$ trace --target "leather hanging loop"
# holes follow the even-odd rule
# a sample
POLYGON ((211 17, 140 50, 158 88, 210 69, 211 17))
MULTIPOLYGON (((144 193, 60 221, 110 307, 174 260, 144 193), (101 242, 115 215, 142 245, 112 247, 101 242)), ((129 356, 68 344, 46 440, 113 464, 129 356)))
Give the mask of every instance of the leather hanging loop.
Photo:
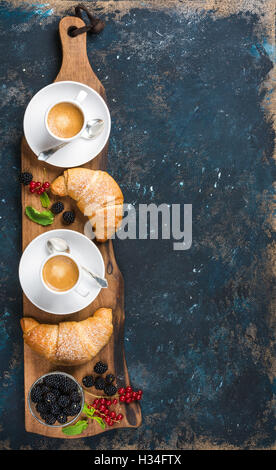
POLYGON ((84 21, 82 15, 82 11, 85 12, 90 22, 90 23, 83 27, 78 28, 76 27, 72 27, 68 32, 68 33, 71 37, 75 37, 81 34, 90 32, 90 33, 94 34, 98 34, 99 33, 103 30, 105 26, 105 22, 100 19, 93 16, 89 11, 83 4, 80 4, 75 7, 75 15, 84 21))

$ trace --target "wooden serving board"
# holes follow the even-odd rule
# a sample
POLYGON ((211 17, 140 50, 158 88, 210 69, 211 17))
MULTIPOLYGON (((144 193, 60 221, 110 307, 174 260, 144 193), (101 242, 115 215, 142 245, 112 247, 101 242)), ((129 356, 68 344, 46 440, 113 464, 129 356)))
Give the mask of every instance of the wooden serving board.
MULTIPOLYGON (((82 377, 93 371, 93 366, 97 361, 102 360, 108 364, 110 370, 116 377, 118 386, 129 385, 129 380, 124 351, 124 285, 123 278, 115 259, 112 242, 111 240, 103 244, 97 244, 102 254, 104 260, 109 287, 102 290, 94 302, 86 308, 76 314, 60 316, 49 314, 38 309, 23 294, 23 310, 24 316, 31 316, 42 322, 55 323, 66 320, 81 320, 91 315, 100 307, 111 307, 113 311, 113 318, 114 332, 110 341, 94 360, 81 366, 58 368, 71 374, 81 382, 82 377)), ((87 55, 86 46, 86 33, 73 38, 68 35, 68 29, 73 26, 79 27, 84 26, 84 22, 76 17, 65 17, 60 21, 59 28, 63 57, 61 69, 55 81, 71 80, 83 83, 94 89, 106 100, 105 89, 91 68, 87 55)), ((34 381, 40 376, 57 368, 36 354, 25 343, 24 347, 25 407, 25 423, 26 431, 52 437, 68 438, 62 432, 60 428, 53 428, 42 425, 33 418, 28 409, 27 396, 29 389, 34 381)), ((41 210, 39 197, 30 193, 27 187, 22 186, 22 250, 37 236, 46 231, 61 228, 65 228, 61 221, 61 216, 57 216, 52 226, 44 227, 30 221, 24 213, 26 205, 31 205, 41 210)), ((35 181, 47 180, 51 182, 59 175, 63 173, 62 169, 54 167, 43 162, 39 162, 23 137, 21 155, 22 171, 31 170, 35 181)), ((102 431, 100 426, 92 420, 84 433, 80 437, 92 436, 113 428, 138 427, 141 423, 141 412, 139 404, 135 402, 130 405, 116 405, 116 409, 124 415, 122 422, 102 431)), ((92 169, 106 169, 108 144, 104 149, 95 159, 83 166, 92 169)), ((68 228, 83 233, 83 228, 87 219, 76 209, 76 221, 68 228)), ((66 210, 75 207, 74 201, 68 198, 62 198, 66 210)), ((86 399, 90 404, 94 398, 86 394, 86 399)), ((91 392, 96 393, 94 387, 91 392)), ((55 198, 50 195, 53 202, 55 198)))

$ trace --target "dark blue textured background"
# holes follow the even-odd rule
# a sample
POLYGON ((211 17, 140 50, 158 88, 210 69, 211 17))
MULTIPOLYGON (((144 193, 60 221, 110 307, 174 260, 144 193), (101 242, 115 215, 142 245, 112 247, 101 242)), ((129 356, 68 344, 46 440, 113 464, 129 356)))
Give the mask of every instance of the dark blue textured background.
POLYGON ((20 143, 24 110, 30 98, 42 87, 53 81, 59 69, 61 60, 57 31, 59 16, 46 5, 17 8, 1 2, 1 135, 0 258, 1 271, 0 352, 0 448, 65 449, 69 448, 152 449, 201 448, 207 446, 250 448, 270 448, 275 441, 271 363, 274 352, 271 324, 272 278, 272 231, 269 223, 272 203, 272 183, 275 178, 273 159, 273 127, 263 106, 271 91, 269 86, 261 87, 272 67, 273 50, 256 14, 238 14, 223 18, 206 12, 190 15, 172 8, 152 10, 140 6, 124 14, 100 12, 108 23, 101 36, 88 38, 88 54, 95 71, 106 88, 112 119, 108 169, 122 187, 126 201, 136 206, 140 203, 193 203, 193 246, 186 252, 174 252, 171 240, 128 240, 115 242, 116 257, 125 279, 126 322, 125 343, 128 366, 133 384, 144 389, 143 426, 137 430, 115 430, 103 436, 73 441, 53 440, 25 433, 24 428, 23 367, 23 346, 19 324, 21 313, 21 292, 17 277, 17 269, 21 251, 21 223, 20 190, 17 180, 20 167, 20 143))

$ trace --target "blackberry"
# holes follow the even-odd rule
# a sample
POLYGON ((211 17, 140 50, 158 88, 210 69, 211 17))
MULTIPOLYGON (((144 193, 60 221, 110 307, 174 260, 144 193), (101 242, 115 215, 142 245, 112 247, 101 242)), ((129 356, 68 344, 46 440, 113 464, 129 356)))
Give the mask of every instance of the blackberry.
POLYGON ((63 414, 65 414, 68 418, 68 416, 72 416, 72 412, 71 407, 67 407, 63 409, 63 414))
POLYGON ((40 402, 36 405, 36 409, 39 414, 46 413, 46 415, 49 411, 49 406, 44 402, 40 402))
POLYGON ((57 421, 61 424, 65 424, 67 421, 67 415, 63 413, 59 414, 57 417, 57 421))
POLYGON ((68 397, 69 396, 63 395, 62 394, 58 400, 58 405, 62 408, 64 409, 65 408, 69 405, 70 401, 68 397))
POLYGON ((31 394, 31 400, 35 403, 37 403, 42 399, 43 395, 42 389, 40 385, 38 384, 32 389, 31 394))
POLYGON ((47 403, 49 405, 54 405, 52 404, 56 403, 56 397, 52 392, 48 392, 48 394, 47 392, 45 396, 44 400, 45 398, 45 403, 47 403))
POLYGON ((29 172, 25 172, 21 173, 19 178, 20 182, 21 183, 26 186, 27 185, 33 180, 33 175, 29 172))
POLYGON ((80 401, 80 396, 78 392, 75 391, 71 393, 70 398, 71 402, 75 403, 79 403, 80 401))
POLYGON ((48 386, 43 384, 41 388, 42 388, 42 393, 45 394, 46 394, 52 390, 48 387, 48 386))
POLYGON ((76 383, 72 382, 71 389, 70 388, 71 392, 78 392, 79 394, 79 387, 76 383))
POLYGON ((104 374, 108 369, 108 368, 107 364, 104 363, 100 361, 99 362, 98 361, 94 367, 94 371, 98 374, 104 374))
POLYGON ((59 385, 58 387, 60 391, 63 387, 65 383, 65 379, 68 377, 61 375, 59 377, 59 385))
POLYGON ((68 225, 74 222, 75 218, 75 214, 74 211, 65 211, 63 214, 63 218, 64 222, 68 225))
POLYGON ((56 421, 56 417, 51 414, 47 414, 45 419, 45 423, 50 424, 48 425, 53 425, 56 421))
POLYGON ((55 395, 56 399, 57 401, 58 399, 59 398, 61 394, 59 390, 57 389, 52 389, 52 393, 55 395))
POLYGON ((101 377, 97 377, 95 380, 95 388, 99 390, 103 390, 105 386, 105 382, 103 378, 101 377))
POLYGON ((106 384, 110 385, 115 380, 115 376, 112 374, 108 374, 105 378, 105 380, 106 384))
POLYGON ((64 210, 64 204, 60 201, 58 201, 53 204, 51 208, 51 212, 52 212, 56 215, 60 213, 64 210))
POLYGON ((73 416, 76 415, 81 411, 81 407, 80 403, 73 403, 70 408, 71 412, 72 417, 73 416))
POLYGON ((56 416, 60 415, 61 411, 61 409, 59 405, 55 403, 55 404, 52 405, 50 410, 52 415, 56 416))
POLYGON ((110 384, 109 385, 105 385, 104 390, 105 394, 108 396, 112 396, 116 394, 117 390, 117 389, 114 385, 110 384))
POLYGON ((82 381, 83 385, 88 388, 93 386, 94 384, 94 379, 92 375, 88 375, 86 376, 82 379, 82 381))
POLYGON ((53 374, 46 376, 44 380, 46 386, 50 387, 51 388, 59 388, 60 384, 60 378, 59 374, 53 374))
POLYGON ((63 393, 67 394, 70 393, 70 392, 75 390, 75 388, 76 384, 68 377, 66 376, 64 378, 63 376, 62 386, 61 384, 60 389, 63 393))

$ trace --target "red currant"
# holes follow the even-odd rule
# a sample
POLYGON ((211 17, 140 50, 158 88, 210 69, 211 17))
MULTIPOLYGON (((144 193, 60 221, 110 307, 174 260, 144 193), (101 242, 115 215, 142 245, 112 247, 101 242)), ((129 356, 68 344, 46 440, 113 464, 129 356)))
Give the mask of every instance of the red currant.
POLYGON ((136 400, 140 401, 142 398, 142 397, 139 393, 136 398, 136 400))
POLYGON ((108 424, 109 426, 113 426, 114 423, 111 419, 108 424))
POLYGON ((36 189, 35 191, 35 188, 30 188, 30 191, 32 194, 35 193, 36 189))
POLYGON ((113 410, 110 414, 110 418, 114 419, 116 416, 116 414, 113 410))
POLYGON ((106 400, 103 398, 101 398, 100 401, 101 404, 106 404, 106 400))
POLYGON ((97 405, 99 403, 99 399, 95 399, 93 403, 93 405, 97 405))
POLYGON ((138 394, 138 393, 134 391, 133 393, 132 391, 132 397, 136 399, 136 398, 138 394))
POLYGON ((36 184, 34 181, 31 181, 29 185, 31 189, 32 188, 35 188, 36 184))
POLYGON ((99 410, 103 412, 105 410, 105 406, 104 405, 100 405, 99 410))
POLYGON ((113 399, 113 402, 112 402, 115 406, 118 402, 118 400, 117 399, 113 399))
POLYGON ((138 393, 140 395, 144 394, 143 393, 143 391, 142 390, 138 390, 137 394, 138 393))
POLYGON ((41 195, 44 191, 45 192, 46 189, 42 187, 40 188, 39 189, 41 195))
POLYGON ((112 402, 111 400, 107 400, 106 403, 107 406, 109 406, 113 403, 112 402))
POLYGON ((50 187, 50 183, 47 181, 43 183, 43 187, 46 189, 48 189, 50 187))
POLYGON ((132 394, 128 392, 128 393, 125 394, 126 399, 128 399, 132 397, 132 394))
POLYGON ((106 416, 110 415, 110 410, 106 408, 105 410, 105 414, 106 416))
POLYGON ((130 398, 128 398, 124 401, 128 404, 131 403, 132 399, 130 398))
POLYGON ((119 399, 120 402, 125 402, 126 401, 126 397, 123 395, 121 395, 119 399))
POLYGON ((123 419, 123 415, 122 414, 118 414, 116 418, 116 420, 120 420, 119 421, 123 419))
POLYGON ((35 185, 36 189, 37 188, 41 186, 41 182, 36 182, 35 185))
POLYGON ((132 393, 132 387, 128 386, 127 388, 126 386, 126 392, 130 393, 131 391, 132 393))
POLYGON ((110 421, 111 421, 109 416, 107 416, 105 417, 105 421, 108 425, 110 421))
POLYGON ((125 393, 125 389, 124 388, 120 388, 118 391, 119 395, 123 395, 125 393))

